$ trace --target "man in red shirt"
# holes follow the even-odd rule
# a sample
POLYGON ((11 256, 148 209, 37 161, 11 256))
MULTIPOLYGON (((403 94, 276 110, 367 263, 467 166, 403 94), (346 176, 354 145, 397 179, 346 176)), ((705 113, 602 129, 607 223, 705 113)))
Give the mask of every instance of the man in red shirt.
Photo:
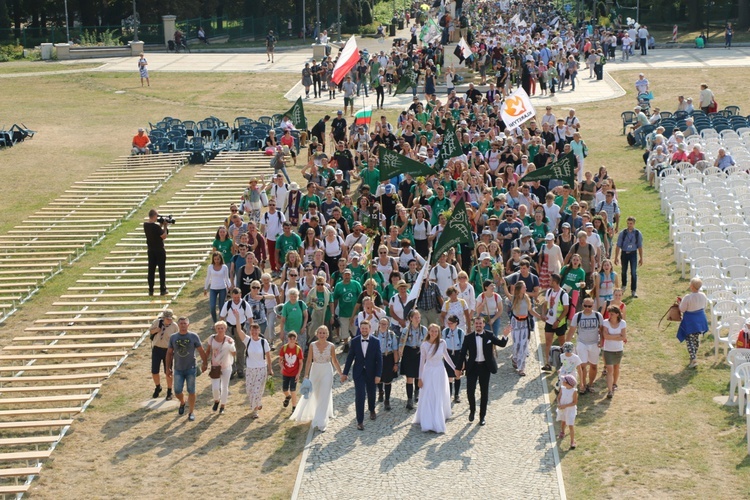
POLYGON ((292 404, 292 412, 295 410, 297 402, 296 386, 302 370, 303 356, 302 350, 297 343, 297 334, 292 331, 287 333, 288 342, 283 346, 279 352, 279 359, 282 366, 283 390, 285 397, 283 406, 287 408, 291 399, 292 404))
POLYGON ((132 143, 132 155, 143 154, 150 154, 150 150, 148 147, 151 143, 150 139, 145 133, 145 129, 139 128, 136 136, 134 136, 132 143))

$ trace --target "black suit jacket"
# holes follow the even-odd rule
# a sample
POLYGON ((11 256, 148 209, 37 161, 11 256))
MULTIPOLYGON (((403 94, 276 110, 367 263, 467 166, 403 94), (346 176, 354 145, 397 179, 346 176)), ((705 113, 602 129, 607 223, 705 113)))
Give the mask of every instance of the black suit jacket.
MULTIPOLYGON (((497 338, 486 330, 482 338, 482 343, 485 362, 488 366, 491 373, 497 373, 497 364, 493 350, 493 344, 504 348, 508 342, 508 337, 497 338)), ((476 335, 473 331, 471 334, 466 335, 461 352, 461 360, 463 369, 467 372, 470 372, 476 368, 477 349, 476 342, 476 335)))

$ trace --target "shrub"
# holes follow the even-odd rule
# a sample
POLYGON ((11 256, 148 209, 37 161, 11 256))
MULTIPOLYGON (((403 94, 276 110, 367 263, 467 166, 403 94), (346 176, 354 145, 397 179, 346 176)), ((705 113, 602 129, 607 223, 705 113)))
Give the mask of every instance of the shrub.
POLYGON ((86 30, 81 33, 80 42, 80 46, 118 46, 123 44, 115 30, 105 30, 99 33, 86 30))
POLYGON ((5 62, 15 60, 23 59, 24 55, 23 46, 17 44, 13 45, 0 45, 0 62, 5 62))

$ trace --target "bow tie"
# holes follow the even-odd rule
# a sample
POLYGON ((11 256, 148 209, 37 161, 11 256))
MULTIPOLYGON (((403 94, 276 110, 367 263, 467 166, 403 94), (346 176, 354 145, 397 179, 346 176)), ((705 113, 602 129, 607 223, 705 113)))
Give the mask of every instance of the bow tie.
POLYGON ((483 332, 475 332, 475 335, 481 337, 483 336, 483 332))
POLYGON ((369 339, 361 339, 361 342, 369 342, 369 339))

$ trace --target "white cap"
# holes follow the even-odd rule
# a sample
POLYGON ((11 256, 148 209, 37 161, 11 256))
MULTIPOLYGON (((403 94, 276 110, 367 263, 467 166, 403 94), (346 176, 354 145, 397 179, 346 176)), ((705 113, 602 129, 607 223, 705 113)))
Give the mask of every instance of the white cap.
POLYGON ((481 252, 479 260, 481 261, 487 259, 491 260, 491 254, 490 256, 489 252, 481 252))

